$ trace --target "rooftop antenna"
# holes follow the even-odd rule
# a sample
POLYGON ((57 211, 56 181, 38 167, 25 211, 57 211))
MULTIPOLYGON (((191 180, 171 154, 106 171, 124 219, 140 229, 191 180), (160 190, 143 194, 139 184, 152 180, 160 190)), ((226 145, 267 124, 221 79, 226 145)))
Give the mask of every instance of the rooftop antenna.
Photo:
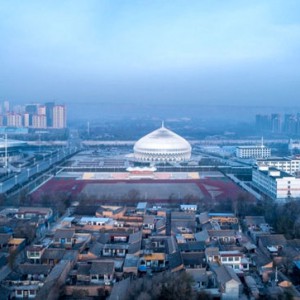
POLYGON ((7 133, 5 133, 5 170, 7 171, 4 171, 8 173, 8 154, 7 147, 8 149, 7 142, 7 133))
POLYGON ((264 140, 262 135, 261 142, 261 146, 263 149, 264 145, 264 140))
POLYGON ((164 121, 162 121, 162 126, 160 127, 164 128, 164 121))

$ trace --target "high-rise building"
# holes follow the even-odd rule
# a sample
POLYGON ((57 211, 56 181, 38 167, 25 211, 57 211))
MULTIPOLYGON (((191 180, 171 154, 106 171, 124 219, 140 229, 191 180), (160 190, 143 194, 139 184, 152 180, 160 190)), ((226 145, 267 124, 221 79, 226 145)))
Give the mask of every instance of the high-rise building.
POLYGON ((38 110, 39 104, 27 104, 25 107, 25 112, 29 114, 29 126, 32 126, 32 121, 33 115, 34 115, 38 114, 38 110))
POLYGON ((271 126, 270 117, 267 115, 263 115, 260 114, 256 115, 256 129, 260 132, 264 132, 269 131, 271 126))
POLYGON ((60 129, 66 128, 66 110, 65 105, 55 105, 53 108, 53 128, 60 129))
POLYGON ((40 105, 38 108, 38 115, 46 115, 46 106, 44 105, 40 105))
POLYGON ((10 106, 9 101, 4 101, 3 106, 3 112, 5 113, 9 112, 10 108, 10 106))
POLYGON ((33 115, 32 120, 32 127, 35 128, 45 128, 47 127, 46 120, 46 115, 39 114, 37 115, 33 115))
POLYGON ((276 133, 280 133, 281 131, 281 119, 280 114, 272 114, 271 117, 271 128, 272 132, 276 133))
POLYGON ((46 112, 47 126, 49 127, 53 127, 53 109, 55 105, 55 103, 53 102, 48 102, 46 103, 45 104, 46 108, 46 112))
POLYGON ((21 114, 9 113, 7 115, 7 126, 18 127, 22 127, 22 116, 21 114))
POLYGON ((29 113, 24 113, 23 116, 23 123, 24 127, 29 127, 30 125, 30 117, 29 113))

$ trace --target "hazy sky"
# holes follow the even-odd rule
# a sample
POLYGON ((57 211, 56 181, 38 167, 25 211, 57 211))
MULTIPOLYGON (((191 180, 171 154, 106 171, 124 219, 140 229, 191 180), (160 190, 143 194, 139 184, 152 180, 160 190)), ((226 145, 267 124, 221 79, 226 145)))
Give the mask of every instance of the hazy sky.
POLYGON ((127 103, 194 103, 205 104, 298 105, 300 99, 300 1, 282 0, 232 1, 228 0, 142 0, 138 1, 132 0, 30 1, 0 0, 0 102, 6 99, 15 102, 41 102, 53 99, 66 103, 122 102, 127 103))

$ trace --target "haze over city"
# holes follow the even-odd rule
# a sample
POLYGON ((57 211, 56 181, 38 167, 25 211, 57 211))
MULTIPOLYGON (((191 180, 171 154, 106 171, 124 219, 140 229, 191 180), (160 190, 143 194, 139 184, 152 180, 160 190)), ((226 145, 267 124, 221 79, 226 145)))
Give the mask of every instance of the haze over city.
POLYGON ((122 104, 126 107, 136 109, 152 110, 151 104, 166 106, 176 104, 181 112, 182 107, 189 105, 199 107, 209 105, 235 106, 294 107, 298 105, 300 93, 299 83, 300 45, 300 22, 299 17, 300 3, 296 1, 171 1, 0 1, 0 60, 1 64, 0 79, 1 99, 23 103, 55 100, 68 104, 72 116, 82 116, 82 112, 96 116, 95 111, 112 104, 111 112, 116 108, 112 105, 122 104))

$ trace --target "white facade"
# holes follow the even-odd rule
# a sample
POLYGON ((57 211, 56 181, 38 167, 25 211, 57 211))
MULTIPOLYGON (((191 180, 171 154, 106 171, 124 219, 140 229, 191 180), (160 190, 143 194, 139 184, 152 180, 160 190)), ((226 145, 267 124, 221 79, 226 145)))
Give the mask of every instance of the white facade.
POLYGON ((271 149, 267 147, 263 146, 238 146, 236 149, 236 156, 239 158, 267 158, 271 156, 271 149))
POLYGON ((154 131, 143 137, 135 143, 134 148, 134 156, 135 160, 142 162, 175 162, 188 161, 191 156, 191 148, 190 144, 186 140, 170 130, 169 130, 162 125, 162 127, 154 131))
POLYGON ((291 175, 274 168, 270 168, 266 166, 262 166, 253 169, 252 176, 252 180, 254 185, 263 193, 275 200, 285 200, 289 198, 300 198, 300 178, 296 178, 291 175))
POLYGON ((38 108, 38 115, 46 115, 46 106, 44 105, 40 105, 38 108))
POLYGON ((7 126, 18 127, 22 127, 22 116, 19 114, 11 113, 13 114, 7 114, 7 126))
POLYGON ((273 158, 268 159, 261 159, 257 160, 257 165, 260 166, 264 166, 273 167, 289 174, 293 174, 292 175, 296 173, 300 170, 300 159, 280 158, 273 158))
POLYGON ((32 120, 32 127, 35 128, 47 128, 46 119, 46 115, 33 115, 32 120))
POLYGON ((66 107, 63 105, 57 105, 53 107, 53 128, 60 129, 66 128, 66 107))

